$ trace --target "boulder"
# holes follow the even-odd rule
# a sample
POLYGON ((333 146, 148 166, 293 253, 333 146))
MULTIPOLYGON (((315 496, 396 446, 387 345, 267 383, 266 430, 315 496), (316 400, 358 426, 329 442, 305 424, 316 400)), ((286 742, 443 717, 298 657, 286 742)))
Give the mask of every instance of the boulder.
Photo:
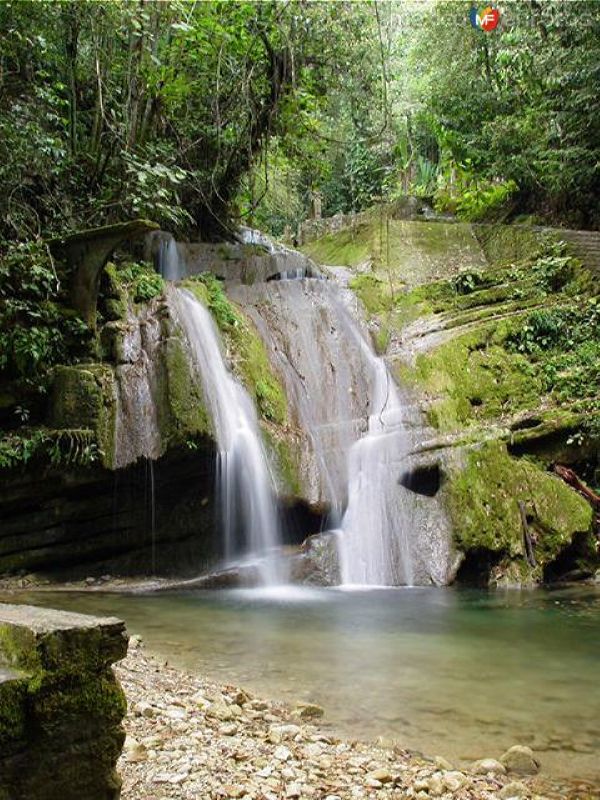
MULTIPOLYGON (((16 798, 44 800, 118 800, 121 782, 115 768, 125 737, 121 722, 126 710, 124 694, 111 669, 111 664, 126 656, 127 640, 124 623, 114 618, 99 618, 33 607, 0 604, 0 787, 0 799, 16 798)), ((142 746, 132 741, 128 749, 129 760, 142 760, 142 746)))

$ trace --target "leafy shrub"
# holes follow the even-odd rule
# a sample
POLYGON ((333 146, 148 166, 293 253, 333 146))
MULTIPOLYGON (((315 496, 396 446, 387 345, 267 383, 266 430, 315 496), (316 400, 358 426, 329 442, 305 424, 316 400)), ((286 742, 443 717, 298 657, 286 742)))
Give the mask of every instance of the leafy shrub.
POLYGON ((0 469, 8 469, 27 465, 31 460, 38 459, 49 462, 54 465, 76 465, 81 466, 88 465, 99 459, 100 453, 91 431, 83 430, 68 430, 52 431, 39 428, 31 430, 24 430, 17 433, 6 434, 0 438, 0 469))
POLYGON ((233 328, 239 325, 239 320, 231 304, 225 294, 222 283, 216 276, 211 273, 204 273, 198 276, 195 276, 192 280, 201 284, 206 288, 207 298, 207 304, 216 321, 218 327, 222 330, 233 328))
POLYGON ((565 326, 567 314, 561 308, 551 310, 538 310, 531 313, 519 331, 507 340, 508 345, 520 352, 530 354, 539 349, 548 349, 557 345, 565 336, 565 326))
POLYGON ((121 280, 125 285, 133 298, 137 302, 146 302, 160 295, 164 288, 164 279, 154 270, 153 266, 145 262, 132 262, 118 270, 118 274, 121 280))
POLYGON ((87 353, 92 334, 82 319, 68 306, 61 282, 46 247, 37 241, 16 245, 0 259, 0 372, 8 379, 24 380, 35 384, 39 388, 45 388, 44 378, 52 366, 58 363, 71 363, 87 353))
POLYGON ((466 221, 475 222, 494 217, 518 190, 517 184, 512 179, 504 182, 479 180, 473 172, 473 166, 460 167, 449 165, 447 175, 440 175, 438 187, 434 194, 434 206, 437 211, 455 213, 460 218, 466 221))
POLYGON ((485 283, 483 276, 479 273, 474 271, 467 271, 459 274, 454 280, 454 286, 458 294, 465 295, 470 294, 485 283))
POLYGON ((595 412, 600 410, 600 302, 597 297, 593 297, 580 304, 532 312, 519 329, 506 338, 505 347, 509 350, 516 351, 528 356, 535 365, 542 380, 544 390, 552 393, 559 402, 566 403, 585 412, 595 412))

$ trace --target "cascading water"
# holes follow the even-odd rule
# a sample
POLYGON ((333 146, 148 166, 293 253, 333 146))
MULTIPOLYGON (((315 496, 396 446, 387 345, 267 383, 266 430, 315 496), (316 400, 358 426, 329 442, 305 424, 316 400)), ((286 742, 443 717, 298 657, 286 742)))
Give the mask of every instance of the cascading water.
POLYGON ((348 503, 341 523, 340 550, 342 582, 347 585, 414 585, 414 570, 410 540, 412 525, 410 507, 397 484, 398 467, 411 449, 412 439, 401 398, 383 360, 374 355, 362 336, 357 332, 357 346, 363 350, 373 376, 371 402, 367 434, 352 445, 348 455, 348 503))
POLYGON ((251 287, 239 286, 231 290, 255 322, 269 349, 272 360, 284 377, 289 403, 299 426, 307 434, 307 446, 303 458, 302 471, 311 501, 329 503, 333 510, 331 524, 339 530, 341 570, 343 584, 402 585, 445 583, 454 563, 444 512, 434 499, 421 497, 401 483, 401 476, 412 469, 411 451, 422 428, 419 412, 396 387, 383 360, 375 355, 358 320, 349 312, 347 298, 351 297, 329 281, 301 280, 272 282, 251 287))
POLYGON ((180 256, 177 244, 174 238, 170 235, 166 235, 160 242, 158 254, 158 260, 157 267, 159 272, 164 279, 172 281, 181 280, 185 275, 185 266, 180 256))
POLYGON ((218 331, 209 311, 188 292, 181 289, 174 289, 171 294, 179 322, 187 337, 203 385, 205 396, 214 424, 218 450, 218 465, 217 476, 224 533, 226 559, 231 563, 240 560, 257 563, 262 584, 272 586, 285 583, 286 578, 283 560, 279 556, 282 538, 273 488, 261 440, 255 408, 249 396, 228 370, 222 355, 218 331))

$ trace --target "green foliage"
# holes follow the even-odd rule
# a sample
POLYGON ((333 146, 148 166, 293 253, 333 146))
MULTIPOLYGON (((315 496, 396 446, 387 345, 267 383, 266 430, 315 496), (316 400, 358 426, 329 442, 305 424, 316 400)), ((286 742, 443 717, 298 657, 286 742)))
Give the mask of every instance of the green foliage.
POLYGON ((135 302, 146 302, 158 296, 163 292, 165 284, 163 279, 154 269, 150 264, 143 263, 128 263, 119 269, 117 273, 120 280, 133 298, 135 302))
POLYGON ((559 402, 568 402, 581 411, 600 411, 600 302, 597 297, 583 299, 577 304, 532 312, 517 331, 507 339, 506 345, 509 351, 517 351, 526 354, 535 365, 541 377, 545 391, 553 394, 559 402))
POLYGON ((91 338, 89 329, 73 310, 68 307, 62 286, 46 247, 37 241, 17 245, 0 255, 0 376, 5 380, 21 380, 44 391, 49 370, 54 364, 71 362, 86 354, 91 338))
MULTIPOLYGON (((317 118, 329 92, 341 88, 366 68, 365 52, 378 55, 367 37, 365 20, 374 22, 373 10, 339 3, 333 13, 328 3, 223 2, 99 3, 90 2, 41 4, 27 0, 0 4, 0 37, 2 45, 0 136, 0 236, 23 238, 106 223, 134 215, 148 216, 167 229, 198 227, 204 235, 215 239, 228 232, 240 182, 267 153, 269 141, 276 136, 283 152, 302 160, 305 154, 319 151, 317 118)), ((363 75, 362 92, 376 89, 363 75)))
POLYGON ((502 210, 518 188, 516 183, 512 180, 502 182, 494 181, 481 181, 471 170, 450 165, 452 180, 439 180, 434 195, 434 203, 436 210, 456 213, 459 218, 471 222, 475 222, 494 218, 496 214, 502 210))
POLYGON ((504 203, 503 192, 519 187, 512 200, 516 212, 528 212, 569 223, 572 227, 597 224, 600 220, 599 192, 600 122, 594 106, 600 85, 600 5, 579 0, 538 3, 516 0, 501 7, 501 23, 492 34, 473 29, 468 20, 470 1, 416 5, 421 7, 407 11, 410 19, 401 63, 410 76, 406 81, 402 98, 435 137, 438 148, 437 161, 444 175, 443 206, 455 199, 457 209, 465 218, 475 219, 504 203), (465 167, 478 187, 461 186, 460 168, 465 167))
POLYGON ((472 271, 466 271, 460 273, 454 280, 454 286, 458 294, 465 295, 469 294, 481 287, 484 281, 480 273, 472 271))
POLYGON ((7 433, 0 437, 0 469, 12 469, 23 466, 34 460, 50 463, 55 466, 86 466, 100 459, 100 453, 92 432, 87 430, 55 430, 39 428, 37 429, 22 429, 17 433, 7 433))
POLYGON ((206 304, 213 315, 218 326, 224 332, 230 331, 241 324, 239 316, 225 294, 222 282, 215 276, 211 273, 204 273, 193 278, 192 281, 196 282, 205 287, 206 293, 206 304))

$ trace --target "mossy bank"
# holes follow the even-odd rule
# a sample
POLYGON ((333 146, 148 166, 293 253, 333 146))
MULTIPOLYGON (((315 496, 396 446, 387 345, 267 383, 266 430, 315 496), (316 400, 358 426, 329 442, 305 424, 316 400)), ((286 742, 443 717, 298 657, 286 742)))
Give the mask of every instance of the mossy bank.
POLYGON ((306 246, 308 253, 333 265, 344 264, 352 269, 350 284, 365 307, 376 349, 384 355, 399 382, 417 398, 432 433, 421 449, 442 466, 444 500, 451 517, 455 543, 465 559, 457 577, 469 581, 517 584, 591 575, 598 566, 597 516, 589 502, 552 472, 555 464, 569 465, 596 493, 600 484, 600 306, 598 278, 573 253, 557 231, 545 231, 525 226, 448 224, 440 222, 381 220, 375 214, 371 223, 329 235, 306 246), (528 557, 527 538, 534 550, 528 557), (401 248, 409 240, 411 250, 401 248))

